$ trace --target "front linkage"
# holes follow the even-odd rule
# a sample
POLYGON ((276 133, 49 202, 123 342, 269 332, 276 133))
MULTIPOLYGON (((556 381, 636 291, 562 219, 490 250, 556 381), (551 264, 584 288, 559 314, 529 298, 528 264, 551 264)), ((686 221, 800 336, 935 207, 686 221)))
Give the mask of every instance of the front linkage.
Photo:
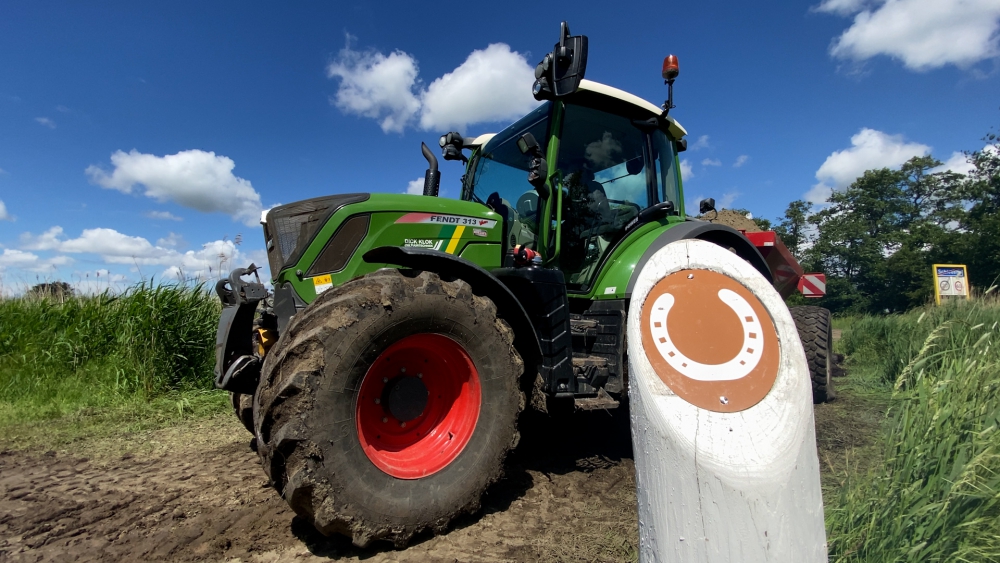
POLYGON ((269 296, 267 289, 260 281, 257 265, 252 264, 247 268, 238 268, 232 271, 228 279, 219 280, 215 288, 223 306, 218 329, 216 346, 215 387, 232 392, 251 395, 257 390, 264 353, 274 339, 277 327, 276 318, 270 311, 264 311, 259 319, 255 318, 259 303, 269 296), (241 277, 253 274, 255 282, 244 281, 241 277))

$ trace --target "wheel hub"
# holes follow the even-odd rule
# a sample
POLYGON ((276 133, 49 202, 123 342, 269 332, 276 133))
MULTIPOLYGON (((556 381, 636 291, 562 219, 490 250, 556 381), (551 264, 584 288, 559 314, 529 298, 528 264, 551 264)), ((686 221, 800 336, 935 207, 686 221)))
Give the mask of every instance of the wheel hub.
POLYGON ((419 377, 407 376, 394 379, 385 389, 383 402, 391 416, 402 422, 409 422, 419 417, 424 411, 427 405, 429 393, 427 387, 419 377))
POLYGON ((478 370, 463 346, 447 336, 430 333, 419 333, 405 337, 386 348, 373 362, 363 378, 357 395, 356 418, 358 440, 367 458, 383 472, 400 479, 420 479, 442 470, 456 459, 471 439, 477 425, 482 399, 478 370))

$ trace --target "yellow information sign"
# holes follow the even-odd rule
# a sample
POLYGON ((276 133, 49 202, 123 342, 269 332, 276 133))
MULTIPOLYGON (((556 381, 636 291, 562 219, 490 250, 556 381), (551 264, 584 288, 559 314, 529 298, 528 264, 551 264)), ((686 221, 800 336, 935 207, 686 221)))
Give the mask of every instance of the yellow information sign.
POLYGON ((940 305, 943 299, 958 298, 970 299, 971 293, 968 280, 967 269, 965 265, 943 264, 933 264, 936 303, 940 305))

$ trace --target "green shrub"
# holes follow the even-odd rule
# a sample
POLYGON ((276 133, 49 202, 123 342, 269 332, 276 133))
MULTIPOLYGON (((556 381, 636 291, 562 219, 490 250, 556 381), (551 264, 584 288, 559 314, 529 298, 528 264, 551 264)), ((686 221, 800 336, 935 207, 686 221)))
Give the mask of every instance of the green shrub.
POLYGON ((32 296, 0 300, 0 418, 19 416, 59 416, 79 409, 134 399, 147 400, 171 391, 210 388, 214 356, 214 339, 219 313, 219 301, 198 287, 174 286, 153 286, 140 284, 119 295, 74 296, 61 300, 32 296))
POLYGON ((853 351, 869 361, 879 361, 883 376, 896 371, 891 423, 885 441, 884 460, 871 471, 848 482, 827 512, 831 561, 889 562, 1000 561, 1000 405, 1000 342, 997 337, 1000 320, 1000 305, 982 302, 956 307, 935 308, 892 317, 861 319, 852 326, 853 351))

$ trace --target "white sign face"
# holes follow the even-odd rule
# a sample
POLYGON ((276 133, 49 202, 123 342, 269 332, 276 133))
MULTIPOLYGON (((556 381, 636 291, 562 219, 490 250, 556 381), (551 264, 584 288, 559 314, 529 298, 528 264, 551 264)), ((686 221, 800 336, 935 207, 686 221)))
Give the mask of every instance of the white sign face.
POLYGON ((949 296, 964 297, 968 296, 968 285, 964 268, 942 267, 937 267, 935 273, 935 280, 937 287, 940 296, 949 296))

